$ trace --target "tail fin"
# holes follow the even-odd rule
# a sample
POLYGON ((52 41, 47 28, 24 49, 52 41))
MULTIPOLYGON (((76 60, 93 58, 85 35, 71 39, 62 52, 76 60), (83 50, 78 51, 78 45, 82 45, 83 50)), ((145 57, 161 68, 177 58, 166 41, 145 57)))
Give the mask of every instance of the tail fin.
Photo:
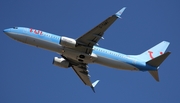
POLYGON ((170 53, 171 52, 166 52, 165 54, 165 52, 170 43, 166 41, 162 41, 162 42, 158 44, 146 51, 139 55, 131 55, 131 56, 142 60, 146 62, 146 64, 147 64, 149 65, 157 68, 157 70, 152 70, 148 72, 153 76, 153 78, 157 81, 159 81, 158 70, 158 68, 163 61, 167 58, 170 53))
MULTIPOLYGON (((153 66, 158 68, 163 61, 167 58, 170 53, 171 52, 167 52, 153 59, 146 62, 146 64, 153 66)), ((153 76, 156 81, 159 81, 158 70, 154 70, 156 71, 149 71, 149 73, 153 76)))
POLYGON ((157 57, 163 54, 166 50, 170 43, 166 41, 162 41, 162 42, 158 44, 146 51, 139 55, 136 55, 137 58, 138 56, 138 58, 143 60, 144 61, 148 61, 157 57))

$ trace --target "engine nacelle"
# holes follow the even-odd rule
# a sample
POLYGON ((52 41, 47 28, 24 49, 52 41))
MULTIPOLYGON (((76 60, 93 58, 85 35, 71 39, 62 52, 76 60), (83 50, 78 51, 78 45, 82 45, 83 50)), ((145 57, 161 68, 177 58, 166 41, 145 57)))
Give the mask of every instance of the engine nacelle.
POLYGON ((67 47, 74 48, 76 45, 76 40, 75 40, 71 38, 65 37, 61 37, 60 45, 67 47))
POLYGON ((66 60, 63 58, 54 57, 53 62, 54 65, 65 68, 69 68, 70 67, 70 63, 66 60))

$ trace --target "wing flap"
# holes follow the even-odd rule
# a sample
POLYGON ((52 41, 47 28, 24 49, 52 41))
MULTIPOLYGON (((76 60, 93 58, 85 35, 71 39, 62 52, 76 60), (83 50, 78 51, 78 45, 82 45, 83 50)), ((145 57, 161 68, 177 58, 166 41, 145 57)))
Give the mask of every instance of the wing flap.
POLYGON ((77 66, 72 66, 72 67, 75 72, 83 82, 84 84, 88 86, 92 86, 92 84, 89 78, 88 70, 85 68, 81 68, 77 66))
POLYGON ((84 67, 74 66, 72 66, 72 67, 75 72, 83 82, 85 85, 90 86, 94 93, 95 93, 95 89, 94 88, 98 83, 100 80, 97 80, 94 82, 92 84, 89 77, 91 76, 89 76, 87 68, 83 68, 87 66, 86 65, 82 66, 84 67))

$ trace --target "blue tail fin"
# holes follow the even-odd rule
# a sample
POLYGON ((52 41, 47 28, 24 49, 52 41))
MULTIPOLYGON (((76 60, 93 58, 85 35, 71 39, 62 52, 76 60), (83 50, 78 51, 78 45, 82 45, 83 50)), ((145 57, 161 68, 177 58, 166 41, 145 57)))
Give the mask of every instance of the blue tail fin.
POLYGON ((146 51, 138 55, 131 55, 131 56, 141 60, 145 62, 149 65, 157 68, 157 70, 149 70, 149 72, 153 77, 156 81, 159 81, 158 70, 158 68, 163 61, 167 58, 170 53, 171 52, 166 52, 165 54, 165 52, 170 43, 166 41, 162 41, 162 42, 158 44, 146 51))
POLYGON ((166 41, 162 41, 162 42, 156 45, 148 50, 144 52, 139 55, 134 56, 146 62, 159 56, 163 54, 164 54, 164 53, 169 45, 170 43, 166 41))

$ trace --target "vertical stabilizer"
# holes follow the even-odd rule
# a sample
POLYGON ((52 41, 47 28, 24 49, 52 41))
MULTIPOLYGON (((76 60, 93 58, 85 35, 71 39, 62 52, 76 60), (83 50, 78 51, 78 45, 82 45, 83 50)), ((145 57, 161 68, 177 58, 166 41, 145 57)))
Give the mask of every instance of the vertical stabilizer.
POLYGON ((169 45, 170 43, 166 41, 162 41, 162 42, 158 44, 146 51, 139 55, 134 56, 136 57, 143 60, 144 61, 148 61, 157 57, 163 54, 164 54, 164 53, 169 45))

